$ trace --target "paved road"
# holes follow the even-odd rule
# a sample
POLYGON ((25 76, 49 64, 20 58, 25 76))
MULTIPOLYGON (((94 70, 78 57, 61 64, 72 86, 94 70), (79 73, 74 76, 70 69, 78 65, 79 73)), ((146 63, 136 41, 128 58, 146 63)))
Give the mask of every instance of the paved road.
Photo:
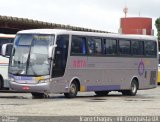
POLYGON ((51 93, 51 97, 47 99, 32 99, 31 95, 28 93, 10 93, 0 92, 0 115, 5 116, 138 116, 152 116, 150 115, 156 116, 160 115, 160 86, 155 89, 146 90, 138 91, 138 92, 137 96, 133 97, 127 96, 122 96, 121 93, 115 92, 111 92, 108 96, 104 97, 96 97, 94 93, 93 92, 85 93, 79 93, 77 98, 73 99, 70 99, 64 98, 64 96, 60 94, 55 95, 51 93))

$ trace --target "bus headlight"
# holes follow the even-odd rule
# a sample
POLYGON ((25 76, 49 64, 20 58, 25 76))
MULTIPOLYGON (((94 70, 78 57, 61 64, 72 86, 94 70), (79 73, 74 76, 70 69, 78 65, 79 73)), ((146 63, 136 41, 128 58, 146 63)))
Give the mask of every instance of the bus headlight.
POLYGON ((44 80, 39 80, 38 83, 46 83, 50 82, 50 79, 42 79, 44 80))

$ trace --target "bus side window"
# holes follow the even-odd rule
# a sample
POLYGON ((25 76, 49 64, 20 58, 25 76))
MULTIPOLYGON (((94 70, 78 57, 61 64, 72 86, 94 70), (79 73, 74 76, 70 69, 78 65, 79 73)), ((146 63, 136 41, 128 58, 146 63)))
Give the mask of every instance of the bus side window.
POLYGON ((131 54, 130 47, 131 49, 130 42, 129 40, 128 40, 119 40, 119 47, 118 51, 120 55, 130 55, 131 54))
POLYGON ((101 38, 94 37, 90 37, 89 39, 88 37, 88 53, 92 55, 93 54, 98 55, 102 54, 102 42, 101 38))
POLYGON ((144 53, 144 45, 143 41, 139 41, 133 40, 131 42, 131 47, 132 55, 138 56, 142 56, 144 53))
POLYGON ((111 55, 115 55, 117 50, 117 49, 116 46, 117 48, 116 44, 117 46, 116 41, 115 39, 104 39, 104 54, 111 55))
POLYGON ((88 41, 88 53, 90 54, 94 54, 95 48, 95 44, 93 38, 89 38, 88 41))
POLYGON ((150 41, 145 41, 145 55, 148 56, 156 57, 157 54, 156 49, 157 49, 156 42, 150 41))
POLYGON ((85 55, 86 53, 86 39, 84 37, 76 36, 72 36, 71 52, 72 55, 85 55))
POLYGON ((94 39, 95 41, 95 54, 102 54, 102 40, 100 38, 96 38, 94 39))

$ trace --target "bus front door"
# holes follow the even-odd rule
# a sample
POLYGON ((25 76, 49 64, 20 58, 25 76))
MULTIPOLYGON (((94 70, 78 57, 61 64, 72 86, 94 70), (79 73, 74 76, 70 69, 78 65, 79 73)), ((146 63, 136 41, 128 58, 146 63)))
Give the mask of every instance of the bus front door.
POLYGON ((68 50, 69 36, 67 35, 59 35, 61 36, 57 36, 57 41, 56 43, 57 47, 55 49, 53 64, 52 69, 52 78, 61 77, 63 76, 65 71, 67 60, 68 54, 68 50))

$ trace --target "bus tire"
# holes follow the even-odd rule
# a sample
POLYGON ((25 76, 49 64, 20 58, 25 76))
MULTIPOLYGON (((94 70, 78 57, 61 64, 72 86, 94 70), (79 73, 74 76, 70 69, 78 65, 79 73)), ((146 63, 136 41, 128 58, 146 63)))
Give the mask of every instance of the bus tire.
POLYGON ((49 96, 47 94, 43 93, 32 92, 31 95, 32 93, 32 98, 35 99, 39 99, 48 98, 49 96))
POLYGON ((3 89, 3 80, 0 76, 0 90, 3 89))
POLYGON ((135 96, 137 92, 138 88, 138 84, 137 80, 133 79, 132 83, 131 84, 130 90, 126 90, 122 91, 123 96, 124 95, 131 96, 135 96))
POLYGON ((64 96, 67 98, 73 98, 77 96, 78 90, 78 86, 77 82, 72 82, 70 86, 69 91, 68 93, 64 93, 64 96))
POLYGON ((109 92, 110 91, 95 91, 95 94, 98 96, 107 96, 109 92))

